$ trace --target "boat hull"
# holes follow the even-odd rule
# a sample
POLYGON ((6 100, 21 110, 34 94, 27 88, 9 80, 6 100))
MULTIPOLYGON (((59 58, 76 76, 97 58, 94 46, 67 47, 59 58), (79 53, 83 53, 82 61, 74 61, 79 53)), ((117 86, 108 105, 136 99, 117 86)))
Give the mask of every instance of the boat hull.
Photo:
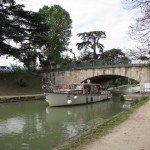
POLYGON ((68 93, 70 94, 66 93, 45 93, 46 95, 46 101, 48 102, 49 106, 68 106, 72 105, 87 104, 91 103, 98 102, 109 99, 113 96, 112 95, 110 92, 104 92, 101 94, 76 94, 68 93))

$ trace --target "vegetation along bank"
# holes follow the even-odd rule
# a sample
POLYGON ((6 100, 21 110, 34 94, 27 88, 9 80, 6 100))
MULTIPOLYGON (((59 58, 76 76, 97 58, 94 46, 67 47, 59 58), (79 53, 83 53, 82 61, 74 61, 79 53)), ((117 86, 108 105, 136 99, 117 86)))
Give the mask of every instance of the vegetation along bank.
POLYGON ((41 74, 37 72, 38 73, 23 72, 24 71, 20 72, 16 72, 6 73, 7 74, 1 73, 0 76, 0 103, 14 102, 21 101, 38 100, 43 100, 45 99, 45 95, 44 95, 42 90, 41 87, 42 82, 41 84, 42 79, 41 78, 41 74))

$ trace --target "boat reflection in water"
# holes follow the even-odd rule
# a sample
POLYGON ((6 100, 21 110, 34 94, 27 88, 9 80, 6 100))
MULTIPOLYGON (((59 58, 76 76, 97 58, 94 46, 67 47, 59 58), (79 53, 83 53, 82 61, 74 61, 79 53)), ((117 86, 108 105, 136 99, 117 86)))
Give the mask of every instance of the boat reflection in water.
POLYGON ((88 129, 93 126, 97 124, 101 124, 102 123, 107 119, 122 110, 121 105, 116 105, 116 103, 112 100, 108 100, 102 102, 90 104, 85 106, 85 105, 65 107, 47 107, 46 110, 46 119, 49 125, 50 124, 55 124, 60 125, 61 130, 66 137, 64 138, 70 138, 78 134, 83 131, 88 129))

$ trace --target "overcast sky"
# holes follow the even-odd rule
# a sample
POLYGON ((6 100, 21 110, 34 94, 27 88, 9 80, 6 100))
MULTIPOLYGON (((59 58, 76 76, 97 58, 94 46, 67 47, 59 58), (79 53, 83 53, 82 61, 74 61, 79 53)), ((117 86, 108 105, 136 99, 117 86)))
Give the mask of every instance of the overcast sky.
MULTIPOLYGON (((17 0, 17 2, 18 2, 25 5, 25 10, 37 11, 45 5, 52 6, 55 4, 59 5, 63 8, 69 13, 72 20, 72 35, 71 42, 69 48, 71 49, 78 55, 76 44, 76 43, 81 42, 80 38, 76 35, 79 33, 93 31, 105 31, 106 33, 107 38, 100 41, 104 46, 104 50, 109 50, 113 48, 119 48, 123 50, 125 52, 127 48, 134 48, 135 46, 134 40, 133 42, 128 35, 129 30, 129 26, 133 23, 133 18, 135 14, 131 11, 124 9, 124 7, 121 2, 121 0, 38 0, 40 1, 34 0, 17 0)), ((0 64, 3 65, 7 65, 14 64, 17 62, 9 59, 1 58, 0 60, 0 64)))

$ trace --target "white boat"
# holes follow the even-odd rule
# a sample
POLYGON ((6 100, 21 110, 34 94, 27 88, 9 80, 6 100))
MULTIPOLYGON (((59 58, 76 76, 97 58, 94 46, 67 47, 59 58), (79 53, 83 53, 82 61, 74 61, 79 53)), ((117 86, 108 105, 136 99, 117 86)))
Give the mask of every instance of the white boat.
POLYGON ((109 99, 112 97, 112 93, 108 90, 102 90, 100 84, 86 83, 74 83, 76 84, 71 84, 67 86, 70 88, 66 88, 60 89, 54 88, 51 83, 50 85, 46 87, 45 85, 44 90, 45 88, 46 101, 48 102, 49 106, 68 106, 73 105, 86 104, 103 101, 104 100, 109 99))

